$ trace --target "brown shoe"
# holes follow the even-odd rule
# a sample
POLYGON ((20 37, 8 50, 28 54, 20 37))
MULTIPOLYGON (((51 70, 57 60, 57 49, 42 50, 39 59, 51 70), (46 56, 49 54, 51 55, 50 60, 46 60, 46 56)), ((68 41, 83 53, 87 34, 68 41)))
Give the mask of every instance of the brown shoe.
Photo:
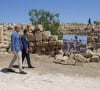
POLYGON ((28 74, 26 72, 22 71, 18 72, 21 74, 28 74))

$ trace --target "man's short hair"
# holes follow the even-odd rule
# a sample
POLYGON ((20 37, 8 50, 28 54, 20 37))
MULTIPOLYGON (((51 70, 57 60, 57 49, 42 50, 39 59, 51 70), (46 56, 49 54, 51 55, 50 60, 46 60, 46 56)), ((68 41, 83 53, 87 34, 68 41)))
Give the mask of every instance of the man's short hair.
POLYGON ((15 26, 15 31, 18 27, 19 26, 15 26))
POLYGON ((18 26, 17 24, 15 27, 15 31, 17 28, 20 28, 19 24, 18 26))
POLYGON ((23 32, 24 34, 29 31, 25 29, 23 32))

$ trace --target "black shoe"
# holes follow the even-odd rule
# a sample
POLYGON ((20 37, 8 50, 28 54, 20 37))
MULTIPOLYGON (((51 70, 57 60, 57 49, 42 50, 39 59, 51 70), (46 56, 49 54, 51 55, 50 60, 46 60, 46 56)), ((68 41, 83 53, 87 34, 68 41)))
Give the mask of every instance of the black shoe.
POLYGON ((18 72, 21 74, 28 74, 26 72, 22 71, 18 72))
POLYGON ((24 67, 21 68, 24 69, 24 67))
POLYGON ((36 67, 30 66, 27 67, 30 68, 34 68, 36 67))
POLYGON ((12 69, 7 69, 8 72, 16 72, 12 69))

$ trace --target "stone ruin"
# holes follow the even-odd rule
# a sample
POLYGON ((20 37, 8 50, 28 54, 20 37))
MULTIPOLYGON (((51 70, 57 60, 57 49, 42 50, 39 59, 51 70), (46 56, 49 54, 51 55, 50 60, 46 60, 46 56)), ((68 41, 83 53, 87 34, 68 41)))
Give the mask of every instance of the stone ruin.
POLYGON ((28 39, 30 43, 30 45, 31 53, 35 53, 47 55, 54 56, 57 54, 60 49, 62 49, 63 45, 63 40, 58 40, 58 36, 54 35, 53 34, 52 36, 50 31, 43 31, 43 27, 41 25, 37 25, 39 26, 35 27, 34 31, 32 31, 32 34, 31 32, 28 38, 28 39))
MULTIPOLYGON (((28 28, 27 25, 28 24, 24 24, 23 26, 22 24, 21 36, 24 28, 25 29, 27 27, 30 32, 30 34, 28 38, 29 40, 30 45, 30 49, 31 53, 36 53, 41 55, 41 54, 53 56, 55 59, 55 61, 54 62, 62 64, 69 64, 74 65, 78 62, 100 62, 100 33, 99 35, 100 31, 100 24, 87 25, 85 24, 67 24, 61 25, 61 28, 60 26, 59 31, 63 33, 64 34, 70 34, 83 35, 87 35, 88 38, 87 49, 85 53, 71 53, 66 51, 65 53, 63 50, 63 42, 62 40, 58 40, 58 36, 54 35, 51 35, 50 31, 43 31, 43 27, 40 25, 38 25, 35 27, 30 24, 29 23, 28 28)), ((0 52, 5 52, 9 51, 10 41, 11 32, 14 30, 14 26, 16 25, 0 25, 0 52)))
MULTIPOLYGON (((52 36, 50 31, 43 31, 43 29, 42 25, 37 25, 34 29, 34 26, 30 25, 22 25, 22 29, 20 33, 22 36, 23 32, 24 31, 22 30, 27 28, 28 29, 30 33, 28 38, 29 40, 30 48, 30 52, 32 53, 43 54, 47 55, 54 56, 57 54, 60 49, 62 49, 63 45, 63 40, 58 40, 58 36, 54 35, 53 34, 52 36)), ((0 51, 3 52, 9 52, 10 45, 11 41, 11 34, 14 29, 14 26, 16 25, 1 25, 2 27, 0 29, 0 37, 1 35, 0 40, 0 51)))

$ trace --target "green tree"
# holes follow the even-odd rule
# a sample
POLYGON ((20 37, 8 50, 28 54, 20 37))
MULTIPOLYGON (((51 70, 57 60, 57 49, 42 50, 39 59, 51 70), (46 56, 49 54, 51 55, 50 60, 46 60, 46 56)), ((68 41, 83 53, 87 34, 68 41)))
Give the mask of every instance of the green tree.
MULTIPOLYGON (((42 10, 44 9, 36 10, 38 9, 33 9, 31 10, 30 10, 29 14, 31 23, 34 25, 40 24, 43 25, 44 31, 48 31, 47 30, 51 32, 52 36, 53 35, 59 35, 58 29, 60 25, 59 16, 59 14, 57 13, 51 13, 50 11, 42 10)), ((60 36, 58 36, 58 37, 59 37, 60 36)))

